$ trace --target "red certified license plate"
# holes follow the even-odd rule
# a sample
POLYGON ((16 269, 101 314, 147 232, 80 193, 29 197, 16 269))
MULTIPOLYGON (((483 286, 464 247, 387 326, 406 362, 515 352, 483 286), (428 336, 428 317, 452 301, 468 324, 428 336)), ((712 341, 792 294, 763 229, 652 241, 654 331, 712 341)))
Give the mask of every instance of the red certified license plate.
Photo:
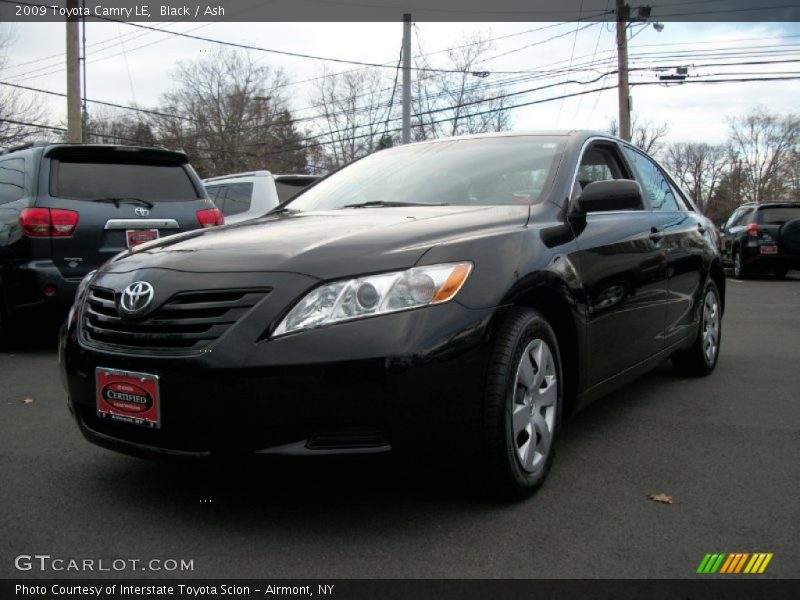
POLYGON ((143 243, 158 239, 159 237, 159 231, 156 229, 149 229, 147 230, 126 230, 127 247, 132 248, 143 243))
POLYGON ((760 253, 763 254, 777 254, 778 250, 777 246, 761 246, 760 249, 760 253))
POLYGON ((160 413, 159 378, 155 375, 96 367, 96 395, 97 413, 99 417, 149 428, 160 428, 160 413))

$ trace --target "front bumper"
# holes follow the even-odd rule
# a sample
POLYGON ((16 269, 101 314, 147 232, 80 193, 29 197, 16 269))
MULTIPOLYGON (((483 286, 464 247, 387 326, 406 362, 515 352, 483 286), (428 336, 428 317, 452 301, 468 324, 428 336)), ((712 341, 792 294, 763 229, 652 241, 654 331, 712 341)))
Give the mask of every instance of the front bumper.
POLYGON ((435 459, 467 459, 478 451, 481 404, 490 343, 489 325, 495 309, 470 310, 455 302, 340 324, 278 338, 252 342, 243 350, 243 337, 237 329, 252 327, 251 317, 243 318, 207 352, 184 358, 134 355, 93 348, 79 339, 77 317, 61 335, 62 378, 68 391, 70 409, 86 439, 101 446, 132 454, 204 457, 229 453, 298 454, 324 454, 393 452, 428 462, 435 459), (148 429, 98 418, 95 403, 95 367, 102 367, 154 374, 160 378, 161 428, 148 429))

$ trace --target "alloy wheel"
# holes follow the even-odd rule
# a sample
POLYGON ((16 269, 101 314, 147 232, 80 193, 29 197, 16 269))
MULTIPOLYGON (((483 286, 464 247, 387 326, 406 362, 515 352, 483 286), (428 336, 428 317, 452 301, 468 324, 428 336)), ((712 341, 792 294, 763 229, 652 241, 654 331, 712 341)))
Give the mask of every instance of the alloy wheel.
POLYGON ((522 354, 517 369, 511 416, 511 428, 516 455, 522 469, 529 473, 535 473, 543 468, 551 451, 557 410, 558 388, 556 364, 551 349, 543 339, 534 339, 527 346, 522 354))
POLYGON ((719 332, 720 324, 719 305, 717 295, 710 289, 706 294, 703 306, 703 326, 702 333, 703 351, 707 364, 713 365, 716 357, 719 341, 719 332))

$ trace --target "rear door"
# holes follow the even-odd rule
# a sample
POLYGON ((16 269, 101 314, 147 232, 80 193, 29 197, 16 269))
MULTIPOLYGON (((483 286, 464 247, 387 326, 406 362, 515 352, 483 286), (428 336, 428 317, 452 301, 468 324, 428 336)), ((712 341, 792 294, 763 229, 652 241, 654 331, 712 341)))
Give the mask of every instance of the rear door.
POLYGON ((703 291, 705 272, 704 262, 708 259, 709 238, 714 235, 709 223, 692 209, 685 199, 654 160, 638 150, 624 145, 624 152, 636 172, 649 204, 658 246, 662 253, 667 279, 667 294, 665 308, 664 346, 669 346, 682 340, 696 331, 695 313, 694 308, 703 291))
POLYGON ((78 221, 72 236, 52 238, 53 261, 66 278, 81 277, 121 251, 150 239, 199 228, 198 210, 214 208, 183 154, 154 150, 86 146, 82 147, 56 147, 42 165, 37 205, 77 212, 78 221))

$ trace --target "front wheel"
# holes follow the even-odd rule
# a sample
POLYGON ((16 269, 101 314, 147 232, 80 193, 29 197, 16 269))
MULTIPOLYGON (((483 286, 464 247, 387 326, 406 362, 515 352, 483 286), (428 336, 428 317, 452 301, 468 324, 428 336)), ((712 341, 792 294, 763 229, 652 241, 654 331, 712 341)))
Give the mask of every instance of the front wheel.
POLYGON ((721 336, 721 302, 719 292, 716 285, 713 281, 709 281, 704 292, 697 335, 693 344, 689 349, 675 353, 672 358, 674 366, 679 373, 691 376, 704 376, 709 374, 715 369, 719 356, 721 336))
POLYGON ((531 309, 519 308, 513 310, 502 323, 495 337, 484 400, 483 429, 483 463, 484 479, 492 495, 506 499, 522 498, 532 493, 542 484, 548 473, 554 456, 553 443, 560 421, 562 409, 562 370, 558 342, 552 328, 540 313, 531 309))

